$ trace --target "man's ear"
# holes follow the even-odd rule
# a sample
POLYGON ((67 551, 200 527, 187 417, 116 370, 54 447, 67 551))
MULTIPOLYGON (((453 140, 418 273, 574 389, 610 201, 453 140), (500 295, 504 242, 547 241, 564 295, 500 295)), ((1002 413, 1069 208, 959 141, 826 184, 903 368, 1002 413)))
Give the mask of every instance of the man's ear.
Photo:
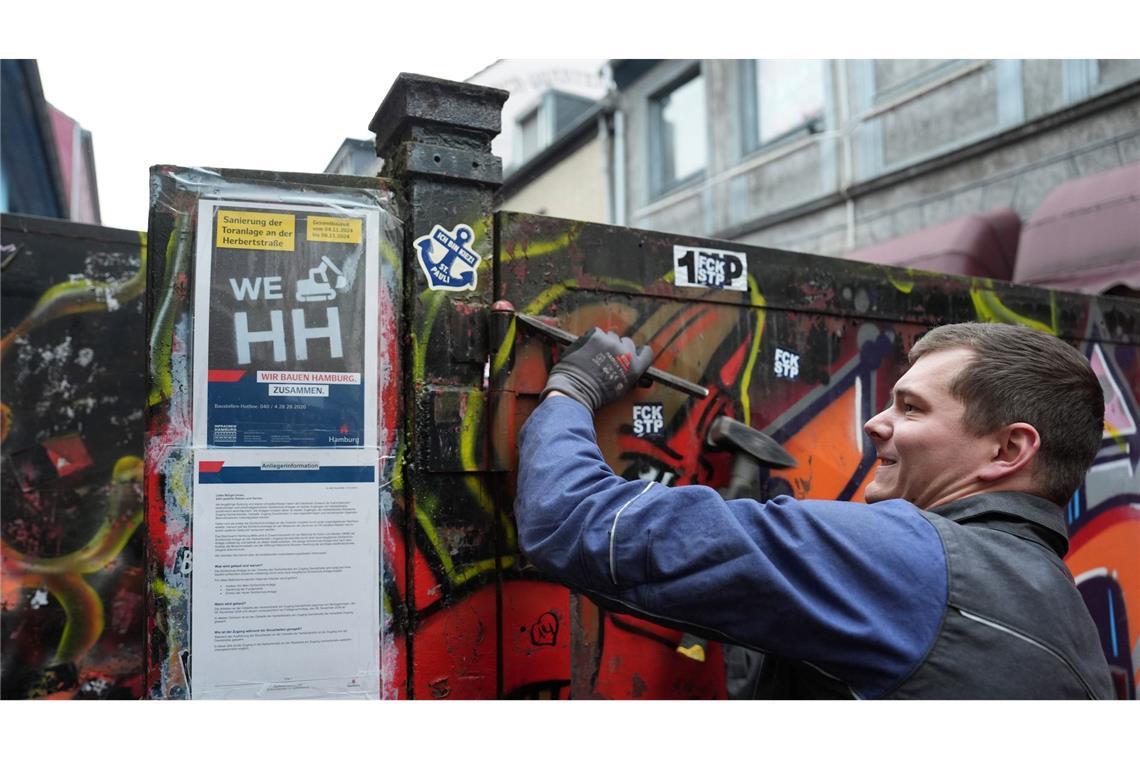
POLYGON ((993 433, 995 446, 991 460, 979 471, 978 476, 983 481, 997 481, 1023 473, 1028 475, 1030 463, 1034 460, 1040 447, 1040 434, 1031 424, 1019 422, 1008 425, 993 433))

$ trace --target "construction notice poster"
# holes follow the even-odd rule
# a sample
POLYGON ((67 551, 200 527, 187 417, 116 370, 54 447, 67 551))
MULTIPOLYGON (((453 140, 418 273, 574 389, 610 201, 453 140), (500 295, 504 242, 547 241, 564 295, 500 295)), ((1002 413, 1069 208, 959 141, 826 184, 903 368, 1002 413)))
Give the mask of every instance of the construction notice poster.
POLYGON ((379 698, 379 581, 377 449, 284 451, 277 449, 197 450, 195 461, 190 681, 192 698, 379 698))
POLYGON ((371 209, 200 200, 195 267, 194 370, 194 445, 213 447, 356 447, 376 445, 376 404, 378 211, 371 209))

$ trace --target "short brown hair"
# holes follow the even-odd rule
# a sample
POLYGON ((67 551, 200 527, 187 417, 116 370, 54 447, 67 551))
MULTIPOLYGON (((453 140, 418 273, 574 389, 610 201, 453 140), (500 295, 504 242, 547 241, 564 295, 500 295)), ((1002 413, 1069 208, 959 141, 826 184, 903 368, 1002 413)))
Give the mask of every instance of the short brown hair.
POLYGON ((1027 327, 986 323, 963 323, 938 326, 918 340, 907 356, 912 364, 923 355, 952 348, 968 348, 975 356, 957 372, 948 389, 965 407, 964 425, 969 432, 979 436, 1016 422, 1029 423, 1039 432, 1041 442, 1033 471, 1039 485, 1038 495, 1064 506, 1078 488, 1100 448, 1103 433, 1104 401, 1101 386, 1087 359, 1078 350, 1058 338, 1027 327))

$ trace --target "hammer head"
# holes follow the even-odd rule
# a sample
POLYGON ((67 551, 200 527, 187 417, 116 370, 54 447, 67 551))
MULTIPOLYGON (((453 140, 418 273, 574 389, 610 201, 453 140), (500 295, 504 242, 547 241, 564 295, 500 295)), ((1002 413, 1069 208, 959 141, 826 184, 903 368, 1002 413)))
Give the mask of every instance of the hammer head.
POLYGON ((715 419, 707 435, 707 444, 716 449, 742 452, 754 458, 762 465, 775 469, 794 467, 797 463, 787 450, 768 435, 745 424, 722 415, 715 419))

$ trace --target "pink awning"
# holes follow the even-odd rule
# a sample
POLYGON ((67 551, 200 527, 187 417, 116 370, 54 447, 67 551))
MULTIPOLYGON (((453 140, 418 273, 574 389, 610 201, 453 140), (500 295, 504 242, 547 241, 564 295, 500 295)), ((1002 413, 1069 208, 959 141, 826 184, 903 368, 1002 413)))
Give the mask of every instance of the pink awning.
POLYGON ((986 277, 1007 280, 1012 277, 1021 224, 1018 215, 1010 209, 1002 209, 964 217, 855 251, 843 257, 855 260, 957 275, 986 277))
POLYGON ((1119 284, 1140 291, 1140 162, 1070 181, 1058 186, 1045 198, 1023 229, 1013 281, 1024 284, 1093 294, 1102 293, 1119 284))

